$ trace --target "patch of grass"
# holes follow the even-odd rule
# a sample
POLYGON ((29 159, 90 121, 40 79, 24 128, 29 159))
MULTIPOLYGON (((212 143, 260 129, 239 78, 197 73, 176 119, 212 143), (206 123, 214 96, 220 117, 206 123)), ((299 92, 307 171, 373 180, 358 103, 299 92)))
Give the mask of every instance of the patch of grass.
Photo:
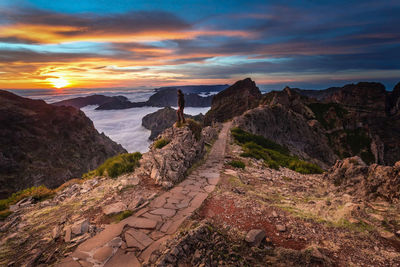
POLYGON ((243 130, 239 128, 233 128, 231 131, 234 138, 238 143, 243 144, 250 142, 252 142, 262 147, 280 152, 282 154, 289 155, 289 150, 286 146, 282 146, 270 140, 258 135, 254 135, 243 130))
POLYGON ((5 219, 11 214, 13 213, 9 210, 7 209, 0 211, 0 220, 4 220, 5 219))
POLYGON ((121 212, 110 216, 110 218, 113 222, 117 223, 121 221, 126 218, 130 217, 133 213, 133 212, 129 210, 126 210, 121 212))
POLYGON ((234 160, 228 163, 228 164, 232 166, 233 167, 238 168, 245 169, 245 163, 239 160, 234 160))
POLYGON ((30 188, 25 189, 12 194, 9 198, 0 200, 0 209, 1 213, 0 215, 0 219, 4 219, 12 213, 12 212, 8 210, 9 206, 15 204, 19 201, 23 199, 28 197, 32 197, 35 201, 41 201, 49 198, 55 194, 55 190, 49 189, 42 185, 40 186, 34 186, 30 188))
POLYGON ((192 132, 194 134, 195 138, 198 142, 199 139, 200 141, 201 135, 202 128, 200 124, 192 119, 187 119, 186 122, 188 127, 192 132))
POLYGON ((232 135, 237 143, 241 145, 244 151, 241 155, 243 157, 249 157, 257 159, 263 159, 266 165, 270 168, 278 170, 280 166, 289 168, 295 171, 303 174, 307 174, 322 173, 323 171, 320 167, 312 163, 301 160, 297 157, 289 154, 289 150, 285 147, 278 144, 261 136, 251 134, 242 130, 238 128, 234 128, 232 131, 232 135))
POLYGON ((89 172, 83 175, 84 178, 88 178, 95 175, 98 176, 108 176, 112 178, 115 178, 125 173, 132 172, 135 168, 140 166, 139 161, 142 157, 142 153, 136 152, 134 153, 126 153, 118 155, 108 159, 100 166, 95 170, 89 172))
POLYGON ((170 141, 164 138, 161 138, 155 141, 153 146, 155 147, 153 148, 159 149, 163 148, 165 146, 170 143, 170 141))

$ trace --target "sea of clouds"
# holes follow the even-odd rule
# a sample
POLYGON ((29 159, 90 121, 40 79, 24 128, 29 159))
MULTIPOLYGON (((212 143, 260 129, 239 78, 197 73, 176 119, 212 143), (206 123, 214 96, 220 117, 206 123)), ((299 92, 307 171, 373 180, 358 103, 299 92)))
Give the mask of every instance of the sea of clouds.
MULTIPOLYGON (((93 122, 95 127, 100 133, 102 132, 116 142, 120 144, 129 152, 134 152, 138 151, 142 153, 148 151, 151 143, 148 139, 151 131, 146 129, 141 125, 143 116, 161 109, 156 107, 145 107, 120 110, 95 110, 96 106, 87 106, 81 109, 93 122)), ((48 103, 52 103, 63 100, 82 96, 86 96, 94 94, 100 94, 110 96, 123 95, 133 102, 147 101, 150 96, 156 92, 148 89, 116 90, 98 90, 94 91, 89 89, 75 89, 73 90, 69 89, 55 94, 54 90, 15 90, 13 92, 22 96, 37 99, 42 99, 48 103)), ((184 111, 185 114, 194 115, 201 113, 205 114, 209 109, 209 107, 204 108, 186 107, 184 111)))

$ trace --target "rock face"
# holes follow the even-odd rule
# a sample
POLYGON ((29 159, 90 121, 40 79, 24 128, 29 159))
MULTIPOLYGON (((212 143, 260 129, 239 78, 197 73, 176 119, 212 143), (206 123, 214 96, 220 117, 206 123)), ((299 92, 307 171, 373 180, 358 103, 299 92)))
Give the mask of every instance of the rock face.
POLYGON ((0 91, 0 181, 2 185, 0 191, 0 198, 6 197, 13 192, 32 186, 44 185, 53 188, 74 177, 78 177, 89 170, 95 168, 108 158, 117 154, 127 152, 122 147, 111 140, 106 136, 97 132, 89 118, 85 116, 83 112, 71 107, 59 107, 47 104, 43 101, 23 98, 6 91, 0 91))
POLYGON ((233 120, 233 125, 251 133, 263 136, 281 145, 288 147, 291 152, 305 159, 315 163, 325 168, 333 164, 338 158, 329 146, 328 141, 322 130, 318 127, 310 127, 307 120, 300 114, 295 112, 280 104, 269 106, 262 106, 248 111, 243 115, 233 120))
MULTIPOLYGON (((149 138, 150 140, 154 140, 158 135, 166 129, 170 127, 177 121, 177 117, 176 110, 170 107, 166 107, 153 113, 147 115, 143 117, 142 122, 142 126, 147 129, 151 130, 151 134, 149 138)), ((204 115, 200 114, 195 116, 184 114, 185 118, 190 118, 200 122, 204 119, 204 115)))
POLYGON ((390 202, 400 197, 400 161, 396 162, 394 166, 383 166, 375 164, 368 166, 358 157, 351 157, 353 158, 348 158, 336 162, 336 163, 328 172, 324 174, 324 178, 330 180, 337 186, 339 191, 345 191, 351 195, 369 199, 375 199, 379 197, 390 202))
POLYGON ((159 184, 166 188, 169 188, 184 178, 187 170, 197 161, 203 156, 205 151, 204 146, 204 141, 202 135, 197 141, 196 136, 188 126, 186 126, 179 128, 171 127, 164 131, 159 137, 171 141, 161 149, 151 148, 148 153, 144 154, 140 162, 141 166, 137 173, 148 175, 159 184))
POLYGON ((207 113, 204 121, 205 125, 211 125, 212 122, 223 122, 234 117, 242 114, 246 111, 253 108, 257 107, 261 98, 261 93, 254 81, 249 78, 236 82, 235 84, 215 95, 212 101, 211 109, 207 113))

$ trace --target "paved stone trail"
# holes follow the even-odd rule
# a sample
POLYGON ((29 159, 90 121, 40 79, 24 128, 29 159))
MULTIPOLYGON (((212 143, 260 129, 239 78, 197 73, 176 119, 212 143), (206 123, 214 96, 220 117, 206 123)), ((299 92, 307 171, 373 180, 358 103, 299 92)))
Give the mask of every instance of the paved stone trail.
POLYGON ((160 245, 174 234, 185 219, 192 215, 193 212, 200 207, 203 202, 214 189, 219 180, 219 174, 222 168, 228 133, 231 123, 229 122, 224 124, 217 140, 213 146, 207 158, 206 162, 189 175, 185 180, 168 191, 162 194, 150 202, 148 206, 140 210, 133 215, 116 224, 109 225, 101 232, 92 238, 79 245, 75 251, 68 257, 62 260, 58 266, 66 266, 71 267, 78 266, 116 266, 120 267, 127 266, 141 266, 141 263, 148 263, 153 252, 158 249, 160 245))

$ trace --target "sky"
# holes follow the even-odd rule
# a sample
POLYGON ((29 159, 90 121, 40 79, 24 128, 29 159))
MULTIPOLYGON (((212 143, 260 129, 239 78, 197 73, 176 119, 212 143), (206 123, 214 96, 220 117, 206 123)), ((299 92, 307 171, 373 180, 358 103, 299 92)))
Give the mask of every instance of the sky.
POLYGON ((361 81, 380 81, 390 90, 400 79, 400 0, 369 1, 283 0, 278 1, 196 0, 56 0, 0 0, 0 88, 64 88, 149 87, 190 84, 229 84, 249 76, 262 88, 280 89, 286 85, 307 89, 320 89, 361 81))

